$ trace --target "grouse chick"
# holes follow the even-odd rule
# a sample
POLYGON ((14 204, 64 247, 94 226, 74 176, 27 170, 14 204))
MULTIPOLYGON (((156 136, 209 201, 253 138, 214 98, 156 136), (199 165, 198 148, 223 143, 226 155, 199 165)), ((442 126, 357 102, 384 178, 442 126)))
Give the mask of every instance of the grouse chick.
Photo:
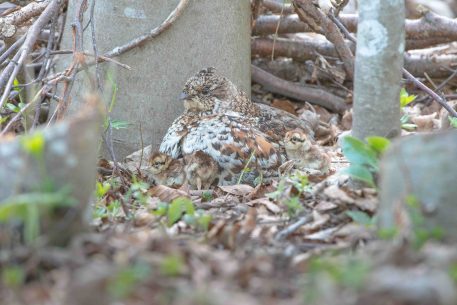
POLYGON ((149 159, 149 163, 150 167, 148 169, 154 181, 157 185, 164 185, 175 188, 178 188, 184 184, 186 177, 184 171, 184 164, 182 159, 175 159, 164 153, 156 151, 157 152, 152 153, 149 159))
POLYGON ((286 152, 288 160, 293 160, 296 167, 301 170, 312 170, 312 174, 319 175, 324 175, 328 173, 330 168, 330 163, 331 161, 328 155, 321 151, 318 145, 312 144, 306 133, 301 130, 297 129, 292 131, 287 132, 284 139, 286 152))
POLYGON ((206 153, 200 150, 184 156, 184 161, 185 165, 184 167, 187 180, 190 186, 199 190, 204 189, 208 189, 215 182, 218 177, 219 173, 219 167, 216 161, 210 156, 206 153))

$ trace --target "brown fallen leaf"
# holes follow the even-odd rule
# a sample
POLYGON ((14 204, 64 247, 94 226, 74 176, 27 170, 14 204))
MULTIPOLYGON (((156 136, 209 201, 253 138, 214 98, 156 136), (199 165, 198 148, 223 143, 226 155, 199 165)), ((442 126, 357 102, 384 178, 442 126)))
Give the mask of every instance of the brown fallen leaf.
POLYGON ((439 125, 439 120, 436 119, 437 114, 435 111, 434 113, 427 115, 421 115, 410 118, 412 122, 417 125, 417 131, 430 131, 438 127, 439 125))
POLYGON ((344 130, 350 130, 352 127, 352 112, 351 110, 347 110, 343 115, 343 116, 341 120, 341 128, 344 130))
POLYGON ((331 185, 325 189, 323 193, 328 197, 333 200, 335 200, 346 203, 352 204, 355 202, 353 198, 349 197, 349 195, 338 187, 337 185, 331 185))
POLYGON ((184 191, 179 189, 174 189, 163 185, 159 185, 152 188, 148 191, 148 194, 153 197, 158 197, 161 201, 168 202, 169 202, 179 197, 183 197, 190 198, 190 195, 184 191))
POLYGON ((226 193, 238 196, 246 196, 253 192, 254 190, 254 188, 252 186, 244 184, 239 184, 237 185, 219 186, 220 189, 226 193))
POLYGON ((289 101, 290 100, 284 99, 274 99, 271 104, 274 107, 285 111, 297 116, 297 112, 296 112, 294 104, 289 101))
POLYGON ((315 210, 312 213, 313 219, 314 220, 310 223, 304 225, 303 229, 309 232, 312 231, 315 231, 320 228, 330 220, 330 215, 326 214, 321 214, 315 210))
POLYGON ((264 197, 263 198, 259 198, 246 203, 247 205, 252 206, 262 205, 266 207, 269 212, 276 214, 281 212, 281 208, 277 205, 269 200, 268 198, 264 197))

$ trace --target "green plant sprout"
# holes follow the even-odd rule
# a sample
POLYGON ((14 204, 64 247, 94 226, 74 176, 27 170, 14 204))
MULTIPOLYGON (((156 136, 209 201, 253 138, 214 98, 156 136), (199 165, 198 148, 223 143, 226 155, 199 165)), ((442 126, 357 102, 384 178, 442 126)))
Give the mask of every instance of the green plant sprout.
POLYGON ((409 131, 414 131, 417 127, 417 125, 415 124, 410 123, 410 119, 409 115, 404 113, 404 109, 403 108, 408 105, 416 99, 418 97, 415 95, 409 95, 405 88, 402 88, 400 92, 400 107, 403 114, 400 120, 402 129, 409 131))
POLYGON ((388 139, 381 137, 370 137, 366 138, 366 143, 352 136, 347 136, 342 139, 342 149, 343 153, 350 163, 350 166, 342 171, 355 179, 365 183, 371 187, 375 187, 375 176, 379 170, 379 160, 384 151, 389 147, 390 143, 388 139))

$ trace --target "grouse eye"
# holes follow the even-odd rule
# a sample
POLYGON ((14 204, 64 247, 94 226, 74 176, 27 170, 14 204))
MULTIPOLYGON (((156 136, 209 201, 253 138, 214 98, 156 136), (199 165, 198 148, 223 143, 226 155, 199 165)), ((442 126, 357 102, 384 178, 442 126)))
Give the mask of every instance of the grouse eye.
POLYGON ((203 87, 201 92, 203 93, 201 94, 208 95, 209 93, 210 92, 209 87, 205 87, 207 86, 203 87))

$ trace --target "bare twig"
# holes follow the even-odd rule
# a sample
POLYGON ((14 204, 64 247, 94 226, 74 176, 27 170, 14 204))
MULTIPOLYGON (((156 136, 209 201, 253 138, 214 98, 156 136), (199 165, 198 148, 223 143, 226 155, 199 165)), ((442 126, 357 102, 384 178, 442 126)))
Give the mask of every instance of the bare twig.
POLYGON ((278 37, 278 32, 281 21, 281 17, 283 16, 284 6, 284 2, 283 0, 283 5, 281 7, 280 16, 280 20, 279 18, 278 23, 276 27, 275 33, 273 37, 273 45, 271 53, 271 60, 274 60, 274 56, 275 44, 278 37))
MULTIPOLYGON (((429 88, 415 77, 407 70, 404 67, 402 70, 405 77, 411 81, 419 88, 422 90, 437 102, 444 108, 454 117, 457 117, 457 112, 448 104, 446 100, 429 88)), ((341 22, 336 18, 333 19, 336 20, 336 24, 347 36, 345 37, 354 42, 356 42, 356 40, 347 30, 341 22)))
MULTIPOLYGON (((96 0, 92 0, 90 11, 90 21, 91 31, 92 41, 94 56, 96 58, 100 57, 99 56, 96 39, 94 13, 96 0)), ((102 86, 100 73, 100 69, 98 59, 95 63, 96 79, 97 84, 97 88, 102 91, 102 86)))
POLYGON ((298 221, 290 225, 276 234, 275 239, 279 241, 283 240, 296 231, 302 226, 306 224, 311 222, 313 219, 312 215, 306 215, 298 220, 298 221))
POLYGON ((7 133, 13 124, 15 122, 21 117, 26 110, 38 100, 41 100, 40 97, 45 87, 42 87, 37 93, 33 99, 23 107, 21 108, 19 112, 17 112, 15 116, 11 119, 10 120, 3 130, 0 132, 0 136, 1 136, 7 133))
POLYGON ((349 47, 347 46, 343 35, 335 24, 325 15, 310 1, 298 0, 294 0, 293 4, 298 15, 301 20, 306 23, 316 32, 325 35, 327 39, 333 43, 338 54, 344 64, 345 70, 349 79, 353 79, 354 71, 354 57, 349 47))
MULTIPOLYGON (((25 41, 26 36, 24 35, 12 44, 5 52, 1 54, 0 59, 0 64, 1 64, 25 41)), ((0 85, 0 89, 1 91, 1 87, 0 85)))
POLYGON ((13 82, 23 65, 27 57, 31 52, 40 32, 43 28, 51 19, 51 18, 57 14, 60 7, 61 1, 59 0, 51 0, 43 12, 36 21, 29 29, 24 43, 19 50, 17 54, 19 54, 17 61, 12 62, 7 66, 13 65, 14 68, 10 76, 2 96, 0 99, 0 108, 2 108, 8 97, 12 87, 13 82))
POLYGON ((148 33, 140 36, 121 46, 119 46, 104 54, 104 56, 109 58, 118 56, 128 51, 141 45, 147 41, 154 38, 158 36, 169 28, 181 14, 187 5, 190 0, 180 0, 177 6, 163 22, 157 27, 153 29, 148 33))
POLYGON ((403 69, 403 73, 407 79, 411 80, 416 86, 427 94, 437 102, 444 108, 447 110, 452 117, 457 117, 457 112, 449 105, 445 99, 440 96, 416 78, 409 72, 405 69, 403 69))

